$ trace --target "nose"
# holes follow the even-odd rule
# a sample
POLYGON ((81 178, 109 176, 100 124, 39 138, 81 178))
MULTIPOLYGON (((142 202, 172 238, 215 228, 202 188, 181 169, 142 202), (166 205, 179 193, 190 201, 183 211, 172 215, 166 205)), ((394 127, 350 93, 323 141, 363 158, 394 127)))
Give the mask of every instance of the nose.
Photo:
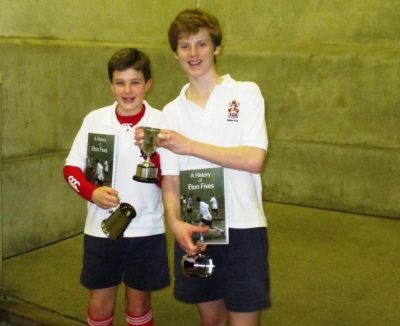
POLYGON ((193 56, 197 54, 197 49, 194 45, 194 47, 190 47, 189 54, 189 55, 193 56))
POLYGON ((124 93, 130 93, 131 89, 130 85, 128 82, 126 85, 125 83, 124 89, 124 93))

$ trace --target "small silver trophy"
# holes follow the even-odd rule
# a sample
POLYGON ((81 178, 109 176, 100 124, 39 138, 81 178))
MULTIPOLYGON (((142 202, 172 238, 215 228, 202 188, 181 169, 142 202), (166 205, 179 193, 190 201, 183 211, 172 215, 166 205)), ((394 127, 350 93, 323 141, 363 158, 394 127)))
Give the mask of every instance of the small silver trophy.
POLYGON ((144 135, 142 148, 141 148, 146 158, 146 160, 137 166, 137 170, 135 175, 133 176, 133 180, 146 183, 157 183, 160 179, 157 177, 158 169, 151 161, 150 159, 152 155, 156 151, 157 147, 157 135, 161 130, 157 128, 145 127, 141 127, 144 131, 144 135))
POLYGON ((132 219, 136 217, 136 211, 133 206, 127 203, 120 203, 118 208, 106 219, 102 220, 101 226, 103 231, 108 238, 115 240, 121 239, 124 232, 130 223, 132 219))
POLYGON ((208 277, 213 274, 215 267, 212 258, 206 255, 201 255, 201 243, 197 241, 197 254, 193 256, 185 255, 182 257, 181 264, 181 268, 185 276, 190 277, 208 277))

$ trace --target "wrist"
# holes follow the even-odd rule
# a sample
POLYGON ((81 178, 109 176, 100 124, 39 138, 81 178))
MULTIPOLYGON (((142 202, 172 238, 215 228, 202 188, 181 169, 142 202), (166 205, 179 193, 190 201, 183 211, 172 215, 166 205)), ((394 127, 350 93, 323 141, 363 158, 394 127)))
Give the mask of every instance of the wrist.
POLYGON ((191 156, 196 156, 195 153, 196 145, 196 141, 192 140, 191 139, 188 143, 187 151, 186 155, 191 156))
POLYGON ((169 225, 172 230, 180 221, 181 223, 181 220, 177 217, 169 217, 168 222, 169 225))

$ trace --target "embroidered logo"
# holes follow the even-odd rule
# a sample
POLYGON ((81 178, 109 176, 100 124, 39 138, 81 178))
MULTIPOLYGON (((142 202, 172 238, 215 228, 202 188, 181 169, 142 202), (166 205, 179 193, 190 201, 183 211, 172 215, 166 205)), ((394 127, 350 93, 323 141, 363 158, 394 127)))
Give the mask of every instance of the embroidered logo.
POLYGON ((68 181, 71 187, 77 192, 79 192, 78 186, 80 186, 80 182, 76 180, 73 176, 69 176, 68 179, 68 181))
POLYGON ((232 100, 229 104, 228 113, 228 117, 227 121, 235 121, 237 122, 239 118, 239 107, 240 103, 236 100, 232 100))
POLYGON ((123 123, 121 124, 123 128, 124 127, 128 132, 131 128, 133 128, 134 125, 131 123, 123 123))

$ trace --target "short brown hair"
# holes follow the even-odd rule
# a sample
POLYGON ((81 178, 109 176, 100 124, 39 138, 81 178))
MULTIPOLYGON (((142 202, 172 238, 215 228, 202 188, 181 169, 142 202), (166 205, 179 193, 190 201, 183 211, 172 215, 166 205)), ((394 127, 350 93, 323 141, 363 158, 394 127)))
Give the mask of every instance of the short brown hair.
POLYGON ((147 55, 143 52, 135 48, 123 48, 115 53, 108 62, 108 74, 109 80, 112 84, 114 70, 115 71, 123 71, 127 69, 132 68, 142 73, 146 82, 151 78, 151 72, 150 61, 147 55))
POLYGON ((202 27, 208 30, 215 48, 221 45, 222 41, 222 34, 220 26, 218 21, 216 17, 200 9, 186 9, 178 14, 170 26, 168 34, 169 42, 171 49, 176 53, 179 38, 186 36, 190 36, 196 34, 202 27))

